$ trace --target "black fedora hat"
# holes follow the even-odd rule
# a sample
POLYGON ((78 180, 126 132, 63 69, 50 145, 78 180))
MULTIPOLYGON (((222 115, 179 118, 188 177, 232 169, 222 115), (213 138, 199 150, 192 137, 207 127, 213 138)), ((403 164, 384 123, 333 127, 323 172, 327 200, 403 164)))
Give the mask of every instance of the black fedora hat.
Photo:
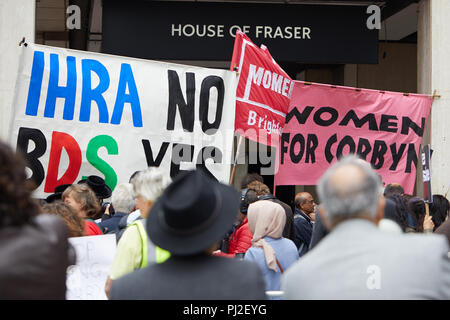
POLYGON ((72 185, 70 184, 65 184, 55 187, 54 192, 54 193, 48 196, 45 201, 48 203, 51 203, 56 200, 60 200, 62 197, 63 192, 64 192, 66 188, 72 185))
POLYGON ((105 184, 105 180, 104 179, 100 177, 95 175, 91 175, 86 179, 78 181, 78 184, 86 183, 94 192, 96 194, 97 198, 102 199, 108 198, 112 195, 112 191, 109 186, 105 184))
POLYGON ((149 237, 154 244, 170 252, 174 255, 183 256, 197 254, 208 248, 216 242, 223 238, 234 222, 239 208, 239 193, 232 188, 211 179, 201 170, 181 172, 166 189, 152 207, 146 222, 146 227, 149 237))

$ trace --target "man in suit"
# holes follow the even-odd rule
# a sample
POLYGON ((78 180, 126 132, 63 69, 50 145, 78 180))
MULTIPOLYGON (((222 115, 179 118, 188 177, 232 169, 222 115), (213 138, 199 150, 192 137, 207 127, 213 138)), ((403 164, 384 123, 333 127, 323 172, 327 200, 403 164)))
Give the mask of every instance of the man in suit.
POLYGON ((207 300, 244 300, 265 299, 265 283, 259 267, 251 262, 212 256, 212 252, 216 249, 219 242, 232 225, 239 209, 239 195, 234 189, 213 180, 200 170, 181 172, 167 188, 152 207, 146 222, 146 227, 149 238, 156 245, 170 252, 172 257, 160 264, 152 264, 145 268, 137 270, 114 281, 111 292, 111 299, 122 299, 207 300))
POLYGON ((450 299, 450 262, 447 256, 449 248, 445 238, 437 235, 416 235, 388 233, 379 230, 376 226, 383 216, 385 201, 381 184, 375 172, 368 163, 363 162, 354 156, 347 156, 328 169, 318 183, 318 193, 322 202, 319 212, 323 221, 331 232, 315 247, 286 272, 281 285, 287 299, 450 299))

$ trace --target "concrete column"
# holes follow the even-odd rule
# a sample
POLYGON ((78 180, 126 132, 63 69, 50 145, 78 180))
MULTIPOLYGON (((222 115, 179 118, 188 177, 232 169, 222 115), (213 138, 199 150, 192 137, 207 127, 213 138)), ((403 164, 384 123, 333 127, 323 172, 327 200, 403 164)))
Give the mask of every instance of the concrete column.
MULTIPOLYGON (((432 190, 434 194, 445 194, 448 189, 450 181, 450 131, 448 127, 450 122, 450 74, 448 70, 450 67, 450 36, 450 22, 447 17, 450 13, 450 1, 442 0, 421 0, 419 4, 418 39, 418 92, 426 94, 431 94, 435 91, 441 97, 434 100, 431 116, 431 121, 428 125, 428 133, 426 133, 423 140, 423 144, 430 142, 433 152, 431 164, 432 184, 432 190)), ((418 189, 422 187, 418 185, 418 189)))
POLYGON ((5 141, 8 135, 10 124, 15 85, 21 49, 18 44, 24 36, 28 43, 34 43, 35 35, 35 0, 1 0, 0 3, 0 94, 0 139, 5 141))

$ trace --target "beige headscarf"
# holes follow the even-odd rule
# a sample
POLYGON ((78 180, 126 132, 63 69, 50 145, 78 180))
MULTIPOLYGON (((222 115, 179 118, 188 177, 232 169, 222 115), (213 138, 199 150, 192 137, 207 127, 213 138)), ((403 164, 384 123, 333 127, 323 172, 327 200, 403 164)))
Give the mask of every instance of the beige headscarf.
POLYGON ((252 245, 263 249, 268 268, 276 272, 277 268, 276 257, 274 249, 263 239, 266 236, 276 239, 282 237, 282 235, 286 220, 285 212, 282 206, 274 202, 266 200, 262 200, 253 203, 249 206, 247 215, 249 228, 253 235, 252 241, 252 245))

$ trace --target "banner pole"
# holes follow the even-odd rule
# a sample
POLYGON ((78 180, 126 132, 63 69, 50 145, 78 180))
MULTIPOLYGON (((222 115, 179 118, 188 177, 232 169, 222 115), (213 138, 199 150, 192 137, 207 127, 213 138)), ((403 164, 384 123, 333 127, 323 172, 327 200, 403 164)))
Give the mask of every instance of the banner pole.
POLYGON ((234 179, 236 168, 237 163, 240 151, 240 147, 242 143, 243 139, 243 136, 241 135, 239 140, 236 152, 235 159, 233 165, 233 167, 229 184, 232 185, 234 181, 234 179))

